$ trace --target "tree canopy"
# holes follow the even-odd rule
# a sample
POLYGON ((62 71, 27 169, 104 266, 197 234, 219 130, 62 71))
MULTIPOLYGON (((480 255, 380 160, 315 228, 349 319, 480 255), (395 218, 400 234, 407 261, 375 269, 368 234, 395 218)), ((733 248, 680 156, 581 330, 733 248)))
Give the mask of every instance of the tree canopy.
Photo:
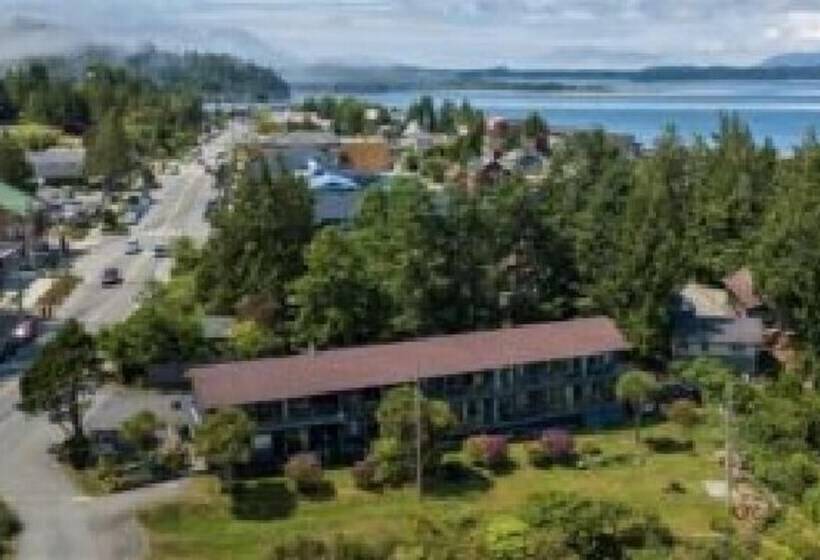
POLYGON ((244 297, 252 296, 266 298, 280 313, 280 321, 285 309, 288 285, 304 272, 303 252, 313 233, 312 199, 304 180, 288 175, 270 176, 265 165, 261 162, 245 174, 233 196, 231 208, 219 214, 215 220, 216 229, 203 251, 196 279, 199 296, 210 307, 222 313, 232 313, 244 297))
POLYGON ((70 427, 70 439, 77 441, 86 439, 83 428, 84 399, 95 386, 99 374, 94 340, 75 319, 67 320, 54 338, 42 350, 32 365, 24 373, 20 380, 20 389, 23 408, 30 413, 46 411, 59 421, 67 420, 70 427))
POLYGON ((0 134, 0 182, 5 183, 18 188, 25 188, 32 179, 32 169, 26 159, 24 150, 8 133, 4 132, 0 134))
POLYGON ((373 444, 372 455, 377 462, 381 480, 390 483, 399 483, 412 479, 416 472, 416 446, 419 445, 421 450, 421 469, 428 471, 438 465, 441 457, 441 440, 455 425, 455 418, 446 402, 427 398, 417 393, 413 386, 403 386, 392 389, 381 399, 376 414, 379 430, 379 438, 373 444))

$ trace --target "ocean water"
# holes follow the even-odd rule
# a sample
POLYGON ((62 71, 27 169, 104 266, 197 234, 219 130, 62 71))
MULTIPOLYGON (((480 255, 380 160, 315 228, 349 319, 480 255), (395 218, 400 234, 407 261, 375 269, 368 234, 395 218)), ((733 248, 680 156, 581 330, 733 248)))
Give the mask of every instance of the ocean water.
POLYGON ((439 100, 447 98, 455 100, 466 99, 489 114, 517 118, 536 110, 552 125, 558 127, 602 127, 610 131, 634 134, 643 145, 651 145, 665 126, 672 124, 686 140, 698 135, 709 138, 716 130, 720 112, 736 112, 748 123, 756 139, 770 138, 781 151, 789 151, 800 142, 811 128, 820 129, 820 81, 789 80, 785 81, 682 81, 637 83, 626 80, 595 80, 581 83, 601 85, 607 89, 603 92, 542 92, 499 90, 417 90, 371 94, 362 96, 389 106, 404 107, 420 96, 427 94, 439 100))

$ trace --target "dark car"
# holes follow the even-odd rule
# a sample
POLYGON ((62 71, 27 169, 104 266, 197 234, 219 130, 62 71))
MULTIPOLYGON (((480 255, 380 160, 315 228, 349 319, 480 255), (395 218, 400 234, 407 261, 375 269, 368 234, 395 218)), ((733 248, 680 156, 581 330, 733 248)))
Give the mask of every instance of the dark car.
POLYGON ((102 286, 112 286, 120 284, 122 280, 119 269, 115 267, 109 267, 104 270, 102 276, 101 282, 102 286))
POLYGON ((170 251, 167 245, 161 243, 154 246, 154 258, 166 258, 170 256, 170 251))

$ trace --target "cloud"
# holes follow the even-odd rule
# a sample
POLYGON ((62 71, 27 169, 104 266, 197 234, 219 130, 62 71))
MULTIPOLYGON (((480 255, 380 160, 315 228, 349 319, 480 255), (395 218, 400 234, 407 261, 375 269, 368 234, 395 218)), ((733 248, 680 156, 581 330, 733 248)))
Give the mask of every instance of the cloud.
POLYGON ((59 51, 79 41, 108 42, 130 46, 150 41, 169 48, 223 50, 269 63, 288 64, 296 60, 384 61, 445 66, 481 66, 503 64, 518 66, 628 66, 677 63, 752 63, 780 51, 820 49, 820 13, 814 0, 505 0, 0 0, 0 52, 17 53, 35 48, 59 51), (27 24, 25 20, 52 25, 53 34, 27 24))

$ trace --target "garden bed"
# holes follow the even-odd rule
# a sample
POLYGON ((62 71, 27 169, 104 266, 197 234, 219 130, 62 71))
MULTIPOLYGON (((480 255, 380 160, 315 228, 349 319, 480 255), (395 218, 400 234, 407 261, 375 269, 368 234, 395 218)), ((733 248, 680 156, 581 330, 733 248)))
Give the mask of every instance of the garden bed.
MULTIPOLYGON (((183 499, 142 512, 142 519, 150 533, 153 558, 257 558, 263 556, 275 541, 298 534, 330 536, 341 533, 373 540, 410 533, 414 520, 420 515, 435 521, 462 514, 482 518, 517 511, 533 494, 554 491, 568 492, 582 497, 616 500, 646 512, 658 514, 680 539, 707 537, 712 534, 713 520, 725 517, 724 504, 707 496, 701 481, 720 477, 720 468, 712 458, 718 441, 718 425, 710 423, 695 430, 697 444, 691 452, 652 453, 644 446, 636 447, 629 429, 578 436, 579 448, 598 448, 601 459, 579 467, 561 466, 540 469, 529 464, 523 444, 511 445, 512 468, 499 474, 472 466, 464 469, 470 476, 448 481, 428 481, 424 499, 419 503, 414 487, 371 492, 357 489, 349 469, 330 470, 324 474, 336 491, 330 499, 309 499, 298 497, 291 482, 279 477, 253 481, 238 499, 220 491, 218 481, 209 477, 197 480, 183 499)), ((647 435, 677 437, 676 428, 662 424, 647 431, 647 435)), ((460 460, 466 467, 468 461, 458 453, 447 458, 460 460)))

